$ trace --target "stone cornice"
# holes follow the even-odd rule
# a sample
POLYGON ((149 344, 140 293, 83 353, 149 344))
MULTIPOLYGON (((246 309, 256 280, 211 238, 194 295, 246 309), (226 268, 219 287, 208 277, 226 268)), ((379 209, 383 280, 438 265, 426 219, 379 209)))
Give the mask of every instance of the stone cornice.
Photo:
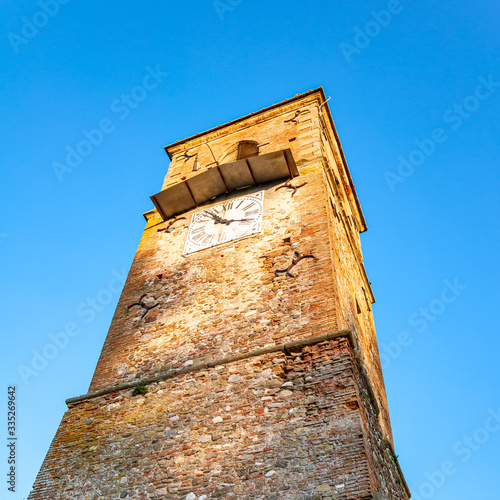
POLYGON ((342 330, 338 331, 306 338, 297 340, 284 344, 279 344, 231 356, 224 357, 216 360, 196 363, 193 359, 193 365, 158 373, 156 376, 141 379, 131 382, 116 385, 65 400, 67 405, 99 397, 111 393, 129 389, 132 389, 137 386, 144 386, 177 377, 180 375, 203 370, 217 366, 236 362, 242 360, 277 352, 281 352, 288 354, 292 351, 300 349, 303 347, 317 344, 321 342, 333 340, 343 337, 348 338, 352 347, 356 349, 357 345, 354 336, 350 330, 342 330))

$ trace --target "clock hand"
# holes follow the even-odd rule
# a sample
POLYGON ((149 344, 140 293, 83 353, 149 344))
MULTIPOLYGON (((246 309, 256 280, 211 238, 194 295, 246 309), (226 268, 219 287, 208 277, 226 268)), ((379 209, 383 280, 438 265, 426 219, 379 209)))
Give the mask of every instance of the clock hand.
POLYGON ((228 225, 233 222, 240 222, 252 220, 253 219, 246 219, 248 218, 242 219, 224 219, 218 216, 215 223, 219 223, 228 225))
POLYGON ((224 224, 228 224, 231 222, 217 215, 214 215, 215 223, 216 225, 217 223, 224 224))
POLYGON ((219 217, 215 220, 215 224, 224 224, 228 225, 233 221, 229 221, 225 219, 219 217))
POLYGON ((215 224, 224 224, 228 225, 233 222, 242 222, 252 220, 247 218, 241 219, 226 219, 222 217, 217 214, 213 213, 210 211, 206 211, 205 214, 213 218, 215 222, 215 224))
POLYGON ((224 224, 229 225, 234 220, 227 220, 216 214, 209 211, 208 211, 204 213, 213 219, 215 224, 224 224))
POLYGON ((216 223, 221 220, 224 220, 221 217, 214 213, 207 211, 206 210, 205 214, 210 217, 214 219, 216 222, 216 223))

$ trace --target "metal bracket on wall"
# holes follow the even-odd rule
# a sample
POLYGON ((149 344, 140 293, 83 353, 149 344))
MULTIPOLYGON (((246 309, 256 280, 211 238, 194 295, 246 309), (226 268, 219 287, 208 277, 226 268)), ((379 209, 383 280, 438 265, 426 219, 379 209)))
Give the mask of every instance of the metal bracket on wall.
POLYGON ((285 188, 291 189, 293 190, 292 197, 294 196, 297 191, 298 188, 302 187, 308 183, 306 182, 304 182, 304 183, 297 186, 294 186, 289 184, 291 180, 292 179, 288 179, 285 183, 284 185, 280 186, 274 190, 276 191, 280 189, 285 188))
POLYGON ((305 255, 301 255, 300 252, 296 251, 294 253, 294 257, 291 264, 285 269, 277 270, 275 270, 275 276, 279 273, 286 273, 287 278, 288 277, 294 278, 297 277, 290 272, 293 267, 298 264, 299 261, 305 258, 312 258, 316 261, 319 259, 315 257, 315 256, 311 254, 305 255))
POLYGON ((168 232, 172 232, 174 228, 171 227, 178 221, 181 220, 186 220, 186 217, 178 217, 176 216, 172 219, 171 219, 166 227, 158 229, 157 232, 161 232, 163 231, 168 232))
POLYGON ((139 306, 145 309, 145 312, 142 314, 141 319, 143 319, 147 314, 150 310, 158 306, 160 304, 156 303, 155 305, 151 306, 146 305, 143 301, 143 298, 148 294, 143 294, 139 300, 139 301, 130 305, 129 305, 127 309, 129 309, 134 306, 139 306))
POLYGON ((184 163, 190 159, 197 155, 197 152, 196 152, 192 154, 191 155, 186 152, 188 151, 185 151, 179 154, 177 159, 184 158, 184 163))
POLYGON ((283 123, 297 123, 296 117, 297 118, 302 112, 301 110, 297 110, 294 115, 293 118, 286 120, 285 119, 283 123))

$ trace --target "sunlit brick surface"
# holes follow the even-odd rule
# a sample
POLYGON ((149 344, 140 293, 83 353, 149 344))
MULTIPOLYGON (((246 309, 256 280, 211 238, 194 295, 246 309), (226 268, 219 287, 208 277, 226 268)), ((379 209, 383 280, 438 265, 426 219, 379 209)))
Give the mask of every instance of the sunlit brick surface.
POLYGON ((373 409, 364 401, 369 399, 355 367, 347 339, 311 347, 287 357, 283 355, 268 355, 206 370, 152 386, 146 396, 131 396, 131 390, 76 404, 68 410, 44 465, 46 475, 32 498, 72 499, 131 498, 184 499, 190 492, 198 497, 255 499, 338 498, 368 498, 377 482, 370 472, 384 478, 380 485, 393 488, 390 498, 405 498, 401 486, 394 487, 396 476, 386 455, 380 432, 367 432, 373 409))
POLYGON ((131 390, 123 390, 70 405, 43 465, 30 499, 81 499, 134 498, 204 500, 215 498, 267 499, 370 499, 404 499, 408 497, 391 449, 390 423, 371 310, 373 297, 363 265, 359 235, 366 227, 336 134, 320 91, 315 91, 169 147, 173 159, 162 187, 167 187, 215 166, 214 157, 221 163, 235 161, 240 140, 259 142, 261 154, 291 148, 300 176, 291 183, 300 187, 294 195, 279 182, 248 188, 215 199, 213 204, 259 190, 265 191, 262 233, 182 257, 191 211, 168 232, 157 211, 151 211, 93 377, 89 392, 139 380, 173 369, 198 366, 262 348, 345 329, 352 331, 356 346, 351 346, 346 338, 305 347, 295 352, 268 354, 200 370, 148 386, 148 395, 131 397, 131 390), (292 270, 294 279, 274 272, 290 265, 295 251, 317 257, 301 260, 292 270), (134 305, 144 294, 147 305, 157 305, 142 318, 145 309, 134 305))

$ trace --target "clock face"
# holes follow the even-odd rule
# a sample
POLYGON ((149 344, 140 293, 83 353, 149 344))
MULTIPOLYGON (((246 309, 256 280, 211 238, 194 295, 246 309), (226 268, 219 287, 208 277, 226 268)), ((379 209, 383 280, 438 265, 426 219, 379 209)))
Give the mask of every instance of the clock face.
POLYGON ((185 255, 210 247, 255 234, 261 231, 263 207, 263 191, 262 191, 216 205, 196 213, 192 216, 183 253, 185 255))

